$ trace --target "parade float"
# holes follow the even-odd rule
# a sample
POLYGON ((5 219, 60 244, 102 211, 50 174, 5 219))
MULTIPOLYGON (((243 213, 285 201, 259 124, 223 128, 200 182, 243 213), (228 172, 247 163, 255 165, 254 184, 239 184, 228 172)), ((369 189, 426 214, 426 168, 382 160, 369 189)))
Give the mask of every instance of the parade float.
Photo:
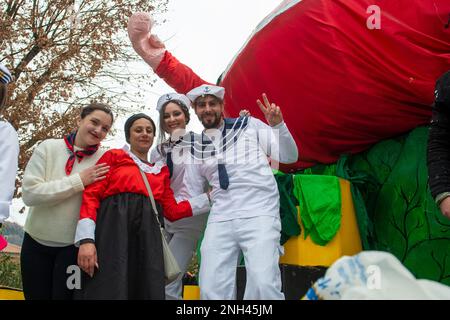
MULTIPOLYGON (((416 277, 433 280, 450 286, 450 221, 441 214, 430 193, 427 183, 426 147, 435 82, 450 66, 450 30, 449 25, 450 5, 449 1, 388 1, 338 1, 305 0, 301 1, 285 1, 261 23, 218 80, 228 93, 225 101, 229 115, 236 115, 242 105, 251 106, 263 87, 269 96, 283 108, 284 118, 299 147, 300 159, 296 165, 282 168, 289 175, 277 175, 282 203, 282 217, 297 216, 292 204, 298 204, 302 234, 298 235, 293 219, 284 218, 286 237, 293 236, 285 245, 286 254, 279 262, 307 266, 329 266, 341 256, 356 254, 360 249, 387 251, 397 257, 416 277), (358 228, 353 222, 355 216, 358 228)), ((250 110, 254 116, 264 119, 256 107, 250 110)))
MULTIPOLYGON (((284 119, 298 145, 300 157, 296 165, 282 166, 275 173, 280 193, 282 238, 285 254, 280 260, 283 279, 283 289, 288 299, 301 299, 310 285, 325 273, 326 269, 343 256, 352 256, 362 251, 376 250, 391 253, 418 279, 427 279, 450 286, 450 221, 441 214, 430 193, 427 181, 426 150, 434 87, 437 78, 450 68, 450 2, 446 0, 425 1, 387 0, 372 1, 368 0, 288 0, 283 2, 261 22, 216 82, 226 88, 225 101, 227 116, 236 117, 244 105, 254 117, 265 119, 254 102, 263 91, 282 108, 284 119)), ((184 93, 193 87, 177 78, 176 70, 164 67, 164 59, 153 66, 155 72, 177 91, 184 93)), ((198 288, 186 286, 185 298, 198 298, 198 288)), ((242 296, 245 274, 238 273, 238 296, 242 296)))
MULTIPOLYGON (((225 103, 226 116, 236 117, 243 105, 249 109, 252 115, 264 121, 264 116, 254 103, 263 91, 282 108, 284 119, 298 145, 299 161, 293 165, 280 167, 275 175, 279 186, 283 229, 281 238, 286 250, 280 261, 284 275, 284 288, 287 298, 300 298, 304 291, 288 288, 288 283, 295 283, 293 274, 300 275, 305 286, 315 280, 338 258, 365 250, 385 251, 393 254, 417 279, 428 279, 450 286, 450 221, 441 214, 430 193, 427 182, 426 147, 436 79, 450 68, 450 30, 449 25, 450 3, 444 0, 430 2, 420 1, 368 1, 291 0, 283 2, 261 22, 216 82, 226 88, 225 103)), ((167 51, 159 64, 153 66, 156 73, 178 92, 185 93, 194 86, 181 76, 186 67, 167 64, 171 55, 167 51)))

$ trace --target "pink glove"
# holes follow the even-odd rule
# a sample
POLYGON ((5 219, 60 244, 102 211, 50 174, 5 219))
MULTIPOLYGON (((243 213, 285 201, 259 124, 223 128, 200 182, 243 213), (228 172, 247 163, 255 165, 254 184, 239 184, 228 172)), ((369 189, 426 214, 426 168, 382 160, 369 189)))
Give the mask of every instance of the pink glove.
POLYGON ((155 71, 164 56, 165 51, 166 51, 164 43, 155 35, 150 34, 153 23, 151 16, 147 13, 143 12, 133 13, 128 22, 128 34, 133 47, 137 54, 142 57, 145 62, 155 71))
POLYGON ((5 238, 1 235, 0 236, 0 251, 1 251, 6 247, 8 243, 5 238))

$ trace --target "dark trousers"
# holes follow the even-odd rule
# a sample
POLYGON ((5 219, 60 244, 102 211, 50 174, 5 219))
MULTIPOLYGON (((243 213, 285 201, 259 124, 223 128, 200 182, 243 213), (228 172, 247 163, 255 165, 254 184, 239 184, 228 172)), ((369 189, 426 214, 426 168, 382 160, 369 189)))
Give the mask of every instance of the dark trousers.
POLYGON ((63 247, 53 247, 45 246, 37 242, 29 235, 25 232, 21 253, 21 268, 23 288, 25 299, 30 300, 71 300, 73 296, 73 290, 70 290, 67 285, 67 279, 71 274, 67 272, 67 268, 72 265, 77 265, 77 258, 78 250, 74 245, 63 247))

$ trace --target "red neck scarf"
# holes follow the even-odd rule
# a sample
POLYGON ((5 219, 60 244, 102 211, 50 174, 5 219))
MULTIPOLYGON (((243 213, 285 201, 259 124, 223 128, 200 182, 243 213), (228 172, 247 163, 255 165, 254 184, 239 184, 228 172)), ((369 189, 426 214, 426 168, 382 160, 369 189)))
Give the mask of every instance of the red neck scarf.
POLYGON ((85 149, 84 150, 74 151, 74 145, 75 139, 77 132, 75 131, 64 137, 65 142, 70 155, 66 163, 65 169, 66 175, 70 175, 72 171, 75 162, 75 158, 77 158, 80 163, 85 156, 89 156, 95 153, 98 149, 100 145, 101 144, 90 146, 89 146, 85 149))

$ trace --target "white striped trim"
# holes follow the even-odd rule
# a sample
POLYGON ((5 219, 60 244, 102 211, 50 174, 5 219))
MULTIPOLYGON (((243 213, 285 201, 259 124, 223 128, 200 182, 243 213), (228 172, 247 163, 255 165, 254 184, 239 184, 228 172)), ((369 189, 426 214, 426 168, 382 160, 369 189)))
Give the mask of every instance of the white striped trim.
POLYGON ((7 84, 12 81, 12 77, 10 72, 4 65, 0 64, 0 82, 6 84, 7 84))

